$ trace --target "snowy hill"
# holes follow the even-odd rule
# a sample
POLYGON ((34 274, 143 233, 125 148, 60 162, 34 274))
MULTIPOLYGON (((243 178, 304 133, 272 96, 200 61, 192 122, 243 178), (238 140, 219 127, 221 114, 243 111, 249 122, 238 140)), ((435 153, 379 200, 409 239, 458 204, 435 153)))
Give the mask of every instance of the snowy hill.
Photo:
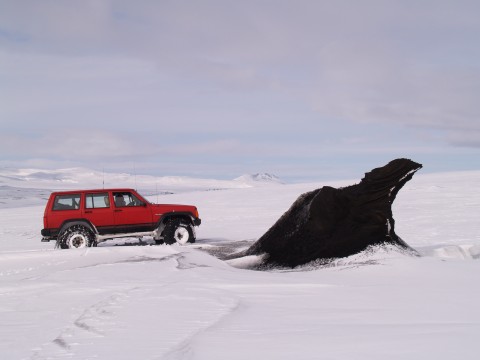
POLYGON ((247 188, 272 184, 281 184, 280 180, 274 175, 265 174, 245 175, 234 180, 226 180, 206 179, 176 176, 168 176, 158 177, 147 175, 135 175, 124 173, 107 173, 85 168, 72 168, 53 170, 27 169, 10 169, 2 168, 0 172, 0 207, 13 207, 18 206, 44 204, 50 192, 54 191, 74 189, 125 187, 138 189, 143 196, 152 196, 195 191, 216 191, 221 190, 247 188))
POLYGON ((5 169, 0 169, 0 185, 8 185, 14 187, 23 187, 54 190, 67 189, 114 187, 127 187, 151 189, 159 188, 164 191, 170 191, 177 192, 181 191, 221 189, 249 187, 253 184, 246 184, 246 181, 236 181, 194 178, 175 176, 168 176, 158 177, 147 175, 136 175, 125 173, 114 173, 102 172, 90 169, 82 168, 73 168, 54 170, 24 169, 5 169))
POLYGON ((265 173, 257 173, 255 174, 245 174, 235 179, 235 181, 248 184, 255 183, 274 183, 279 184, 283 183, 276 175, 265 173))
MULTIPOLYGON (((324 185, 343 186, 353 182, 252 186, 243 182, 171 178, 171 184, 184 191, 159 195, 160 202, 192 203, 198 206, 202 220, 196 244, 185 246, 150 246, 152 239, 107 241, 101 247, 76 250, 55 250, 53 244, 40 242, 44 205, 34 199, 44 196, 41 185, 89 187, 102 178, 98 173, 79 175, 80 171, 6 173, 2 170, 2 190, 12 193, 12 187, 23 189, 21 202, 13 208, 0 207, 0 353, 3 359, 209 359, 386 359, 478 359, 476 340, 480 331, 480 291, 474 274, 480 273, 480 172, 416 175, 398 195, 393 209, 397 234, 424 256, 412 257, 385 247, 373 248, 351 257, 334 261, 328 266, 309 265, 298 269, 261 272, 241 269, 246 263, 225 262, 209 254, 223 254, 243 249, 264 233, 300 194, 324 185), (204 191, 217 186, 224 191, 204 191), (68 180, 78 181, 71 186, 68 180)), ((159 180, 137 176, 137 181, 152 184, 159 180)))

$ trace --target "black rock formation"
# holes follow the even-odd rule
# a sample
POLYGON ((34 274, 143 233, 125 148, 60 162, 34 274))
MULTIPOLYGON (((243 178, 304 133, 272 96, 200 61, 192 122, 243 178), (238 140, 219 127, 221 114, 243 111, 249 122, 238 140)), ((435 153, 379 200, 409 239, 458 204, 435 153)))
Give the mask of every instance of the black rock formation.
POLYGON ((396 159, 384 166, 368 172, 359 184, 337 189, 327 186, 301 195, 290 208, 269 230, 242 255, 266 255, 264 259, 265 265, 295 267, 319 259, 328 259, 346 257, 360 252, 372 245, 388 243, 409 249, 408 245, 394 233, 395 224, 391 207, 399 190, 409 181, 422 165, 407 159, 396 159))

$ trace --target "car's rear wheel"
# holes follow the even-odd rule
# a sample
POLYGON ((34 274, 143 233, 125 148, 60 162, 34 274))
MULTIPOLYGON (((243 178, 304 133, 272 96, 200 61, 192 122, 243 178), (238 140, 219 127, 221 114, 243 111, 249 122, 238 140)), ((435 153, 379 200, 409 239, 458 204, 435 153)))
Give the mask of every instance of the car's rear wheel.
POLYGON ((75 225, 68 228, 62 232, 59 236, 60 243, 59 244, 62 249, 68 249, 83 248, 87 247, 94 246, 94 237, 92 233, 89 229, 84 226, 80 225, 75 225))
POLYGON ((187 224, 186 221, 180 220, 170 220, 166 225, 164 231, 164 242, 167 244, 172 244, 177 243, 181 245, 185 245, 189 242, 193 243, 195 240, 194 234, 191 225, 187 224))

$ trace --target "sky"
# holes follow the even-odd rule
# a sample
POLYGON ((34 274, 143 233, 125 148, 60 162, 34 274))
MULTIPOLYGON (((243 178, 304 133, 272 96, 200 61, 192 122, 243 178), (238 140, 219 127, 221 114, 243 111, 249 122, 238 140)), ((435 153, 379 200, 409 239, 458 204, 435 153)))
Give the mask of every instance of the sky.
POLYGON ((426 172, 480 170, 480 1, 389 1, 225 0, 221 1, 85 0, 0 0, 0 167, 57 169, 78 166, 113 172, 139 173, 163 176, 178 175, 208 178, 231 179, 246 173, 269 172, 289 181, 361 178, 366 171, 399 157, 407 157, 423 164, 426 172))

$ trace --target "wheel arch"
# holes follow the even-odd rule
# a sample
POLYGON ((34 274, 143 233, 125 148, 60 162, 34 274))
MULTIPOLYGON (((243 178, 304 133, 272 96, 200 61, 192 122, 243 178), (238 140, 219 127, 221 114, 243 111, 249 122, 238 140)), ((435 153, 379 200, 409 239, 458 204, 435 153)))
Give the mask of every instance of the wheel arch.
POLYGON ((178 220, 186 220, 189 225, 194 226, 194 218, 191 213, 187 212, 171 212, 162 215, 157 224, 158 227, 163 226, 167 223, 167 221, 180 219, 178 220))
POLYGON ((72 220, 68 220, 64 222, 60 228, 59 235, 69 228, 76 225, 80 225, 85 227, 90 231, 91 231, 93 235, 97 235, 99 233, 98 232, 95 226, 89 221, 85 219, 76 219, 72 220))

